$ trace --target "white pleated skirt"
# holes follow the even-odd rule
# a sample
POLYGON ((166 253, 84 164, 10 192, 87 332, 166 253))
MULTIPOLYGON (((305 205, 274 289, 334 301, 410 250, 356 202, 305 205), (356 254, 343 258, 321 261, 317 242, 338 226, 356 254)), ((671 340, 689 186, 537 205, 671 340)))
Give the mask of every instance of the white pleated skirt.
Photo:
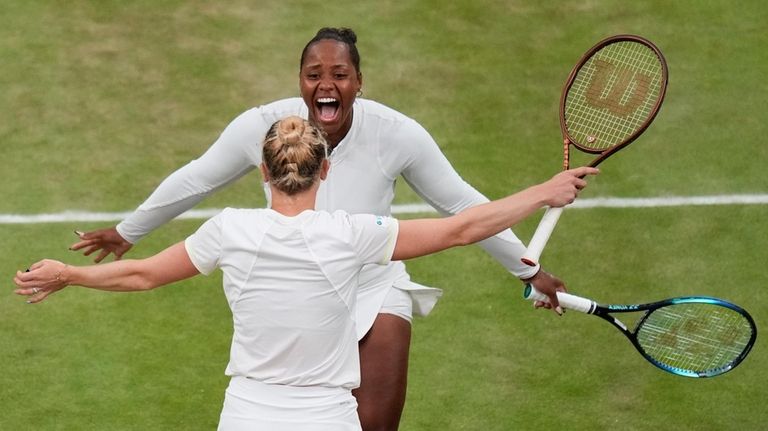
POLYGON ((306 387, 267 384, 251 379, 239 376, 233 376, 226 391, 218 431, 254 431, 258 430, 279 431, 360 431, 361 427, 357 412, 357 403, 350 390, 342 388, 306 387))

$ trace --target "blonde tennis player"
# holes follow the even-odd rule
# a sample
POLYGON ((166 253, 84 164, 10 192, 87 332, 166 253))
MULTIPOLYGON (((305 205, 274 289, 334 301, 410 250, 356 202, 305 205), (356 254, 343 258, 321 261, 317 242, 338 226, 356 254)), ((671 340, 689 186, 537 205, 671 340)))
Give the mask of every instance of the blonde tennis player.
POLYGON ((225 372, 230 378, 219 423, 219 430, 361 430, 356 400, 351 391, 361 383, 355 308, 359 275, 364 264, 382 265, 480 241, 511 226, 543 206, 562 206, 572 202, 586 183, 581 177, 598 172, 591 167, 562 172, 548 181, 497 201, 477 206, 451 217, 400 221, 384 216, 314 210, 318 188, 329 172, 328 148, 321 131, 297 116, 273 123, 263 144, 262 174, 273 196, 270 209, 228 209, 206 222, 186 240, 146 259, 118 261, 102 265, 78 267, 47 259, 33 264, 28 271, 15 274, 16 293, 28 296, 29 303, 37 303, 66 286, 75 285, 110 291, 144 291, 220 268, 223 272, 223 288, 233 315, 234 328, 229 361, 225 372))

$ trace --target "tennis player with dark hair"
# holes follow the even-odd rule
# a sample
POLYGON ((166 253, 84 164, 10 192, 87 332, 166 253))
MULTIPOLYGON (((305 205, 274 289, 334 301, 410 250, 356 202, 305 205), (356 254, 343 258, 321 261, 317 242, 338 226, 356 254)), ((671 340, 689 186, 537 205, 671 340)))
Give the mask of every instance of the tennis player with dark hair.
MULTIPOLYGON (((443 215, 457 214, 489 200, 464 181, 452 167, 428 132, 414 120, 379 103, 359 97, 363 83, 355 32, 348 29, 323 28, 306 45, 301 56, 299 79, 301 97, 284 99, 248 110, 233 120, 216 141, 202 156, 173 173, 129 216, 115 227, 86 233, 70 248, 95 254, 97 263, 111 253, 118 259, 145 235, 198 203, 210 194, 233 182, 260 165, 262 154, 255 142, 261 142, 269 127, 277 120, 293 115, 308 119, 321 128, 330 146, 332 169, 318 191, 316 207, 323 210, 390 215, 396 180, 401 174, 416 193, 443 215)), ((405 398, 412 314, 427 315, 442 292, 413 282, 401 261, 385 265, 370 265, 361 271, 358 298, 357 334, 360 341, 362 384, 356 392, 363 429, 367 431, 397 429, 405 398)), ((520 262, 525 247, 512 231, 506 230, 479 244, 515 276, 532 284, 556 303, 555 291, 565 289, 563 282, 537 267, 528 267, 520 262)))
MULTIPOLYGON (((225 374, 231 376, 219 424, 219 430, 361 430, 353 389, 360 385, 360 371, 355 309, 359 275, 365 265, 386 266, 390 261, 407 259, 482 240, 523 219, 544 205, 561 206, 572 202, 586 183, 580 176, 598 172, 590 167, 560 173, 547 182, 497 201, 477 206, 451 217, 400 221, 384 216, 313 210, 321 180, 328 178, 327 146, 320 131, 301 118, 291 117, 274 124, 269 130, 263 146, 262 174, 272 194, 271 209, 227 209, 202 225, 194 235, 149 258, 82 267, 70 266, 54 260, 43 260, 32 265, 29 272, 16 272, 17 294, 30 296, 29 302, 37 303, 70 284, 110 291, 147 290, 220 268, 223 272, 223 288, 233 315, 234 327, 230 358, 225 374)), ((390 289, 380 283, 374 290, 390 289)))

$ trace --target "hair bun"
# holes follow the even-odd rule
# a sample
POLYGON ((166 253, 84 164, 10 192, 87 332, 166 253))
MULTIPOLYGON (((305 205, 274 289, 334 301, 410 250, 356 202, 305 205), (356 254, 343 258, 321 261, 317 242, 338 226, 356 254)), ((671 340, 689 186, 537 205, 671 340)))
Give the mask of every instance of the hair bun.
POLYGON ((278 137, 285 145, 292 146, 300 143, 302 135, 304 134, 305 124, 303 120, 297 117, 289 117, 284 120, 279 122, 278 129, 278 137))
POLYGON ((307 190, 317 181, 323 166, 323 161, 327 159, 327 144, 319 129, 300 117, 293 116, 275 122, 270 128, 264 140, 262 148, 262 160, 267 169, 270 184, 286 194, 291 195, 307 190))

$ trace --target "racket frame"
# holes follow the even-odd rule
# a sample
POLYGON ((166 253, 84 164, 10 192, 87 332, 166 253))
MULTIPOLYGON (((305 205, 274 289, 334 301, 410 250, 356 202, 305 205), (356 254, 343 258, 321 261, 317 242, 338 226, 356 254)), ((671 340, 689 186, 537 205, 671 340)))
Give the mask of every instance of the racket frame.
MULTIPOLYGON (((640 36, 629 34, 621 34, 608 37, 598 42, 583 55, 572 69, 561 92, 559 112, 559 119, 563 141, 563 170, 568 170, 570 166, 570 144, 582 151, 591 154, 600 154, 593 160, 586 166, 596 167, 606 159, 631 143, 647 129, 658 113, 665 97, 668 80, 668 68, 666 60, 658 47, 647 39, 640 36), (611 44, 626 41, 640 43, 653 51, 658 58, 661 66, 661 79, 658 97, 653 107, 651 115, 628 137, 620 143, 603 150, 588 147, 575 140, 568 131, 566 119, 566 100, 569 92, 582 68, 598 51, 611 44)), ((537 266, 541 254, 553 231, 565 207, 548 207, 529 244, 525 253, 521 258, 522 263, 532 267, 537 266)))
POLYGON ((564 143, 564 158, 563 167, 566 171, 570 166, 570 154, 569 145, 573 145, 583 152, 600 155, 586 166, 596 167, 606 159, 631 143, 649 127, 657 115, 665 97, 668 80, 668 68, 666 60, 659 48, 650 41, 640 36, 629 34, 623 34, 604 38, 583 55, 572 70, 561 93, 559 113, 559 120, 564 143), (635 42, 644 45, 653 51, 659 59, 662 79, 660 83, 659 94, 651 114, 630 136, 620 143, 603 150, 591 148, 578 142, 569 134, 566 122, 566 98, 578 74, 586 63, 594 54, 608 45, 624 41, 635 42))
MULTIPOLYGON (((745 359, 753 346, 757 335, 757 328, 754 320, 748 312, 737 305, 718 298, 707 296, 689 296, 672 298, 650 303, 622 305, 615 304, 609 305, 602 305, 589 299, 558 291, 558 300, 562 307, 597 316, 609 322, 627 337, 635 348, 648 362, 665 371, 680 376, 698 378, 714 377, 725 373, 733 369, 745 359), (733 360, 724 366, 701 372, 695 372, 674 367, 660 362, 648 354, 638 341, 637 332, 651 313, 661 308, 673 305, 687 303, 708 304, 728 308, 740 314, 747 320, 751 327, 751 337, 742 352, 733 360), (631 329, 611 313, 633 313, 635 312, 644 312, 631 329)), ((534 288, 531 284, 527 282, 524 292, 525 299, 549 302, 548 297, 534 288)))

